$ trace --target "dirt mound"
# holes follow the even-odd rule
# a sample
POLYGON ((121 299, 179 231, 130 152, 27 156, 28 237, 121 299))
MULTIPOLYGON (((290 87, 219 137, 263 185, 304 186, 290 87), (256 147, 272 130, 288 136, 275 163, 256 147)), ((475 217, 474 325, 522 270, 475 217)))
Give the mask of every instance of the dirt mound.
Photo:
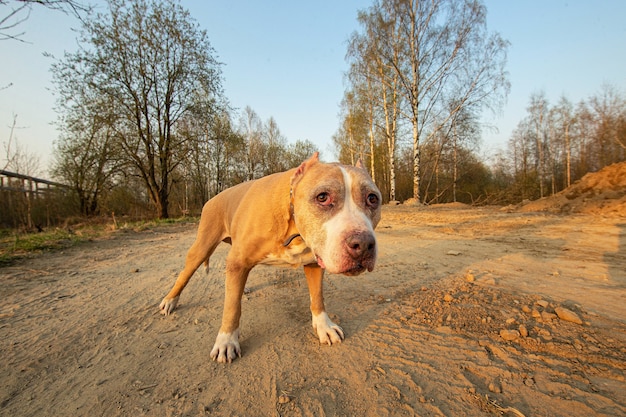
POLYGON ((586 174, 583 178, 564 190, 552 196, 533 201, 522 205, 518 210, 522 212, 532 212, 541 211, 555 213, 581 213, 626 216, 626 162, 609 165, 598 172, 586 174))

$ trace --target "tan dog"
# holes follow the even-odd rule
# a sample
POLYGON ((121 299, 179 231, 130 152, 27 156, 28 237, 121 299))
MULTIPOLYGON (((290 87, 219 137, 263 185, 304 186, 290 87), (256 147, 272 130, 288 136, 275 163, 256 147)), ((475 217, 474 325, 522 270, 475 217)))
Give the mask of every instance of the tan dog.
POLYGON ((303 266, 310 292, 312 324, 322 344, 340 343, 344 337, 343 330, 330 320, 325 310, 322 291, 323 270, 348 275, 356 275, 374 268, 377 250, 374 230, 380 219, 380 192, 360 163, 355 167, 336 164, 321 163, 316 152, 312 157, 295 169, 240 184, 224 191, 206 203, 203 209, 196 240, 188 252, 183 270, 178 277, 174 286, 160 304, 161 312, 168 316, 176 307, 180 294, 197 268, 210 257, 219 243, 223 241, 232 245, 226 261, 225 301, 221 327, 210 355, 212 359, 221 362, 230 362, 241 354, 239 342, 239 324, 241 313, 241 299, 249 272, 255 265, 264 264, 283 266, 303 266))

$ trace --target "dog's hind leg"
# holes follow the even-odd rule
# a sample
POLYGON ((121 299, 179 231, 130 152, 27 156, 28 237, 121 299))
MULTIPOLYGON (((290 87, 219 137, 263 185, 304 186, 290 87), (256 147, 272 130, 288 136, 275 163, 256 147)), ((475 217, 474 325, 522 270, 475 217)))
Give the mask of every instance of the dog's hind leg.
POLYGON ((220 242, 224 239, 223 232, 220 228, 215 228, 205 227, 204 221, 209 220, 203 218, 199 227, 196 239, 187 254, 184 268, 180 273, 173 287, 160 304, 159 307, 162 314, 168 315, 176 308, 180 294, 188 283, 191 277, 202 263, 205 262, 208 269, 208 260, 220 242))

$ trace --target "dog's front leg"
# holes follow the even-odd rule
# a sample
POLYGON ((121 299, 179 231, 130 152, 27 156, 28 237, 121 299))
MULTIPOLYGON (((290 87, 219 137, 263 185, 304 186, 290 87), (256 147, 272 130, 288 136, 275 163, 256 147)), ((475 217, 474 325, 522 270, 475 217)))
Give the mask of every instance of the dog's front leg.
POLYGON ((248 275, 251 269, 231 260, 227 260, 225 288, 225 297, 224 308, 221 327, 210 355, 213 360, 222 363, 229 363, 238 357, 241 357, 241 350, 239 342, 239 325, 241 314, 241 301, 248 275))
POLYGON ((316 264, 303 266, 309 289, 311 303, 310 307, 312 315, 312 325, 318 336, 321 343, 331 345, 334 343, 340 343, 344 338, 343 329, 331 321, 325 310, 323 295, 323 280, 324 270, 316 264))

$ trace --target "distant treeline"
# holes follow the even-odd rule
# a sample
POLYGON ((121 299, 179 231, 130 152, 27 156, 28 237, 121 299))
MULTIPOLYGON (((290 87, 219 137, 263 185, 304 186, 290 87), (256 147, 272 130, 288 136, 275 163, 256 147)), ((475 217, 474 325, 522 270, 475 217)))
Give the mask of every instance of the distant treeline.
MULTIPOLYGON (((282 134, 274 117, 263 122, 251 107, 233 110, 223 92, 221 66, 205 32, 176 0, 109 0, 105 12, 90 11, 81 21, 77 50, 54 60, 51 70, 57 102, 59 137, 55 144, 51 173, 54 181, 66 185, 44 198, 13 185, 1 192, 2 226, 30 228, 53 224, 72 216, 114 215, 141 218, 199 214, 204 202, 228 186, 294 167, 319 149, 304 137, 290 143, 282 134)), ((507 204, 549 195, 561 190, 586 173, 626 159, 626 102, 622 93, 608 86, 597 94, 574 105, 565 98, 551 105, 543 94, 535 94, 506 148, 487 160, 480 153, 482 111, 500 109, 509 89, 506 68, 507 41, 487 30, 486 8, 483 3, 440 0, 425 2, 381 0, 357 14, 361 29, 349 37, 347 85, 341 108, 339 128, 333 138, 339 160, 353 165, 359 157, 369 169, 385 201, 413 199, 426 204, 458 201, 473 204, 507 204)), ((8 164, 9 171, 24 173, 8 164)), ((8 162, 19 161, 7 154, 8 162)))
MULTIPOLYGON (((594 95, 575 104, 563 97, 555 104, 550 104, 543 93, 532 94, 526 112, 512 134, 505 149, 500 150, 494 155, 480 156, 480 127, 476 119, 468 118, 445 134, 434 135, 420 144, 421 162, 420 175, 422 179, 420 193, 425 204, 459 201, 470 204, 513 204, 554 194, 566 188, 589 172, 595 172, 613 163, 626 161, 626 99, 620 91, 607 85, 594 95)), ((413 150, 409 138, 399 137, 395 164, 396 200, 403 201, 412 197, 413 150)), ((353 136, 351 140, 345 133, 345 129, 340 129, 334 138, 342 161, 349 162, 355 155, 363 157, 370 164, 369 135, 353 136)), ((389 195, 388 147, 384 132, 374 135, 374 169, 378 184, 384 194, 389 195)))

